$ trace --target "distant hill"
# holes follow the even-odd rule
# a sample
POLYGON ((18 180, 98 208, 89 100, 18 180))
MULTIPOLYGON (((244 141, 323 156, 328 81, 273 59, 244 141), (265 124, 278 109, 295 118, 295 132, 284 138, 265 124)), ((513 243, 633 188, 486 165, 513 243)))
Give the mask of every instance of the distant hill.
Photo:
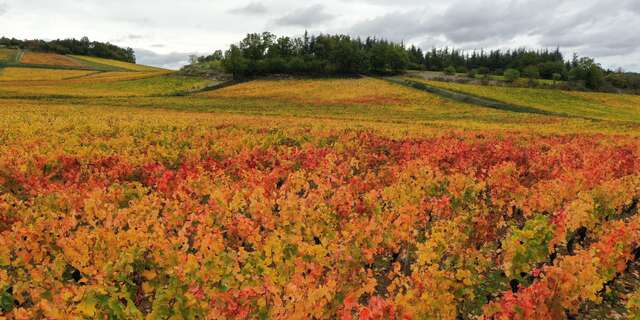
POLYGON ((132 63, 136 62, 135 54, 132 48, 124 48, 108 43, 94 41, 90 41, 86 36, 79 40, 73 38, 69 39, 47 41, 38 39, 26 40, 21 40, 13 38, 2 37, 0 40, 0 48, 19 49, 36 52, 51 53, 66 55, 78 55, 95 57, 115 60, 132 63))
POLYGON ((108 71, 159 71, 164 69, 117 60, 108 59, 90 56, 52 53, 10 48, 0 48, 0 67, 20 67, 37 68, 56 69, 79 70, 108 71))

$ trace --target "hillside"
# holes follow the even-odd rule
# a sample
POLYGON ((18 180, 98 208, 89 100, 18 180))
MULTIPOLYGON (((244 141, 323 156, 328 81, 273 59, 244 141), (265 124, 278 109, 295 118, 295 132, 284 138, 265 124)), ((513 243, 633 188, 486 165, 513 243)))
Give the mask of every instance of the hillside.
POLYGON ((90 57, 0 50, 0 141, 0 312, 17 318, 208 319, 298 319, 393 319, 558 319, 577 317, 584 319, 622 318, 634 316, 640 296, 639 262, 640 222, 638 207, 640 196, 640 110, 636 96, 520 88, 486 87, 422 81, 432 86, 522 107, 514 110, 455 100, 383 78, 260 79, 217 86, 215 81, 145 66, 90 57))
POLYGON ((87 56, 69 55, 65 55, 53 53, 46 53, 17 49, 4 49, 0 48, 0 67, 40 68, 51 69, 82 70, 105 71, 160 71, 163 69, 146 66, 120 61, 87 56))
POLYGON ((543 111, 595 119, 628 121, 639 122, 640 95, 616 94, 600 93, 528 88, 519 88, 500 86, 461 84, 452 82, 430 81, 421 81, 425 84, 474 96, 487 98, 520 106, 524 106, 543 111))
POLYGON ((96 57, 132 63, 136 63, 135 53, 132 48, 125 48, 106 42, 92 41, 85 37, 78 40, 74 38, 58 39, 49 41, 38 39, 26 39, 22 40, 14 38, 9 38, 2 36, 0 39, 0 48, 16 49, 33 52, 61 54, 66 55, 78 55, 96 57))
POLYGON ((412 123, 434 123, 467 127, 490 126, 553 131, 569 123, 578 124, 585 129, 601 131, 621 125, 634 126, 640 122, 640 112, 637 106, 637 96, 600 93, 571 92, 556 90, 469 85, 432 81, 423 82, 433 86, 529 108, 533 112, 523 114, 451 100, 429 93, 391 83, 383 79, 368 78, 333 80, 255 80, 212 91, 196 92, 215 85, 215 81, 197 77, 185 76, 158 68, 92 57, 55 55, 5 51, 8 57, 21 56, 21 63, 26 57, 42 59, 36 64, 14 63, 0 70, 0 97, 86 97, 166 97, 189 94, 189 98, 159 100, 155 102, 157 107, 214 112, 266 113, 277 115, 310 116, 352 119, 369 119, 375 121, 400 121, 412 123), (538 128, 540 121, 549 123, 550 128, 538 128))

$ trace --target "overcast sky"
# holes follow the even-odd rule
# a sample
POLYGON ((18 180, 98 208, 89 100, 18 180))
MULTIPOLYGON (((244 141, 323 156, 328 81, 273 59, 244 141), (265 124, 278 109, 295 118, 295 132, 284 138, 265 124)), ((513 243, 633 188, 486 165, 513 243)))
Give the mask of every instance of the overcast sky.
POLYGON ((87 36, 91 39, 135 48, 139 63, 175 68, 185 63, 191 53, 206 54, 239 41, 246 33, 268 31, 281 35, 300 35, 306 29, 313 33, 344 33, 361 36, 376 36, 418 45, 424 49, 447 46, 467 49, 516 47, 551 48, 558 46, 567 54, 576 53, 595 57, 606 67, 640 72, 640 0, 395 0, 329 0, 307 1, 281 0, 265 1, 171 0, 0 0, 0 36, 50 39, 87 36))

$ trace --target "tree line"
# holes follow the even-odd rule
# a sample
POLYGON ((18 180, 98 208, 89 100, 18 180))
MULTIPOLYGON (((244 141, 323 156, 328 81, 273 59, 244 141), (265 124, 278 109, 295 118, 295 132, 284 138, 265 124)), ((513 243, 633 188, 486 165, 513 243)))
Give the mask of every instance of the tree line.
POLYGON ((563 55, 558 48, 554 50, 532 50, 523 48, 512 50, 492 50, 488 51, 482 50, 465 51, 447 48, 437 49, 433 49, 424 53, 418 48, 412 46, 409 50, 411 53, 412 63, 420 66, 428 70, 437 71, 443 71, 447 68, 453 68, 460 73, 464 73, 472 70, 476 70, 480 73, 501 73, 508 69, 515 69, 523 72, 527 67, 534 66, 538 68, 541 77, 551 79, 554 73, 562 74, 566 72, 567 68, 563 55))
POLYGON ((347 35, 310 35, 306 32, 302 37, 277 36, 269 32, 248 34, 241 42, 232 45, 224 52, 219 50, 208 56, 192 57, 192 64, 185 69, 196 70, 200 67, 222 69, 237 79, 242 78, 280 74, 310 76, 329 76, 362 74, 385 75, 399 74, 408 70, 420 70, 441 71, 448 74, 465 73, 472 77, 494 75, 504 76, 506 80, 522 77, 530 79, 547 79, 557 81, 564 80, 571 84, 573 88, 583 88, 597 90, 612 88, 638 90, 640 86, 638 74, 604 70, 593 58, 574 56, 566 60, 559 48, 536 50, 523 48, 504 50, 480 50, 466 51, 448 48, 434 49, 425 52, 415 46, 406 47, 404 44, 370 37, 364 39, 351 37, 347 35))
POLYGON ((557 81, 564 80, 583 86, 589 89, 600 89, 611 82, 606 81, 606 75, 613 72, 605 70, 590 57, 580 57, 574 54, 571 60, 566 60, 559 48, 552 50, 545 49, 541 50, 534 50, 523 48, 512 50, 493 50, 487 51, 483 50, 463 51, 449 48, 433 49, 423 54, 421 49, 412 46, 409 50, 412 64, 417 65, 427 70, 436 71, 443 71, 448 74, 461 73, 466 73, 472 77, 479 75, 483 76, 490 75, 503 75, 508 82, 520 77, 531 79, 545 79, 557 81))
POLYGON ((78 40, 73 38, 69 39, 47 41, 35 39, 31 40, 21 40, 13 38, 2 37, 0 40, 0 47, 6 47, 41 52, 64 54, 70 54, 91 56, 122 61, 132 63, 136 62, 134 50, 130 48, 124 48, 108 43, 94 41, 90 41, 86 36, 78 40))
POLYGON ((231 46, 224 54, 220 50, 209 56, 195 59, 195 63, 204 63, 216 60, 220 60, 226 71, 238 78, 276 74, 309 75, 321 76, 363 74, 392 74, 399 73, 407 69, 409 62, 407 51, 403 45, 389 41, 372 38, 364 40, 344 35, 316 35, 311 36, 307 33, 301 37, 279 37, 269 32, 249 34, 240 42, 231 46))
POLYGON ((410 64, 420 69, 435 71, 442 71, 446 74, 465 73, 471 77, 494 75, 504 76, 506 82, 512 82, 516 79, 522 77, 529 79, 545 79, 557 81, 566 81, 571 88, 612 91, 621 90, 636 92, 640 91, 640 74, 630 72, 606 70, 591 57, 581 57, 575 54, 569 59, 565 59, 559 48, 552 50, 531 50, 527 49, 479 51, 464 52, 459 50, 446 48, 432 50, 425 53, 413 46, 409 49, 410 64))
POLYGON ((410 69, 440 71, 452 68, 461 73, 476 69, 480 73, 500 73, 509 68, 523 69, 533 66, 540 69, 540 77, 552 79, 554 73, 566 74, 567 65, 560 51, 522 49, 502 51, 501 50, 464 52, 456 49, 435 49, 425 52, 414 46, 407 48, 404 44, 370 37, 365 39, 351 37, 347 35, 310 35, 306 31, 303 37, 279 37, 269 32, 248 34, 241 42, 232 45, 225 53, 219 50, 208 56, 196 57, 192 59, 192 64, 220 61, 227 71, 239 77, 255 76, 279 73, 290 74, 317 75, 364 74, 396 74, 410 69))

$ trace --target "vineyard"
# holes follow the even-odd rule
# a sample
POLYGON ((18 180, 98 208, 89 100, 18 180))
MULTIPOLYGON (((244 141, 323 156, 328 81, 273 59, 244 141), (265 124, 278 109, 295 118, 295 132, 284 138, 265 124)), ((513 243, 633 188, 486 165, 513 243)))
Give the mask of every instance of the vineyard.
POLYGON ((17 51, 9 49, 4 49, 0 48, 0 62, 4 62, 13 60, 17 51))
MULTIPOLYGON (((211 81, 174 75, 161 70, 67 74, 57 70, 38 71, 29 76, 5 68, 0 75, 0 232, 0 311, 9 319, 588 319, 640 317, 640 280, 632 281, 640 254, 640 110, 634 96, 568 93, 545 90, 531 94, 519 89, 496 88, 490 96, 559 112, 555 115, 518 113, 459 102, 378 79, 258 80, 200 93, 211 81)), ((489 89, 461 85, 452 89, 486 96, 489 89)))
POLYGON ((95 73, 95 71, 85 70, 53 70, 34 68, 5 68, 0 70, 0 81, 33 81, 56 80, 61 80, 86 76, 95 73))
POLYGON ((487 86, 454 83, 448 82, 426 81, 427 84, 446 89, 514 104, 539 109, 543 111, 563 113, 596 119, 617 120, 627 120, 640 121, 638 110, 640 103, 640 96, 632 95, 585 92, 574 92, 557 90, 487 86))
MULTIPOLYGON (((0 97, 38 96, 43 98, 56 96, 73 97, 118 97, 164 95, 174 95, 183 92, 197 90, 207 85, 211 81, 186 77, 167 75, 165 71, 143 72, 112 72, 96 73, 92 71, 85 72, 74 70, 47 70, 36 73, 42 78, 65 77, 70 74, 77 75, 62 81, 42 81, 34 82, 30 80, 19 79, 15 74, 11 81, 4 82, 0 90, 0 97)), ((0 79, 13 76, 9 68, 9 72, 0 74, 0 79)), ((20 77, 26 76, 22 68, 15 68, 20 77)))
POLYGON ((116 68, 124 70, 135 71, 162 71, 162 69, 141 65, 129 63, 121 61, 100 58, 96 57, 82 56, 71 56, 86 63, 101 66, 107 66, 116 68))
POLYGON ((31 52, 25 52, 20 61, 20 62, 24 64, 43 65, 65 67, 84 67, 84 65, 79 61, 67 56, 56 54, 47 53, 31 52))

